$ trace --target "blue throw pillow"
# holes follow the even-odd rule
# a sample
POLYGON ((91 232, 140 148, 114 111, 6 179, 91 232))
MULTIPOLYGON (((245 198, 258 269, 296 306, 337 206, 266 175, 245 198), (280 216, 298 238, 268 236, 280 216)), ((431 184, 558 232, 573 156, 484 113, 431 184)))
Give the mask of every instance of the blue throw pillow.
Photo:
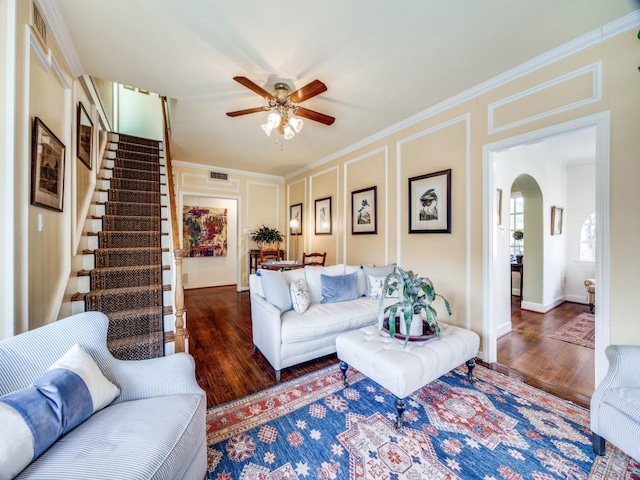
POLYGON ((321 280, 322 292, 321 303, 332 303, 357 299, 358 297, 357 271, 352 273, 345 275, 328 276, 328 275, 321 275, 321 280))

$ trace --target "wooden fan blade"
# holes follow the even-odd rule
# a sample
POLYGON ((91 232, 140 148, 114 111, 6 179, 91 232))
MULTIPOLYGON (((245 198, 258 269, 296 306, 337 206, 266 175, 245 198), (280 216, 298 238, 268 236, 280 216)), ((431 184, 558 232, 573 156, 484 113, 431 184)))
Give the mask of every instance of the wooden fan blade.
POLYGON ((299 116, 311 120, 322 123, 326 125, 331 125, 335 122, 335 118, 318 112, 301 107, 298 107, 296 113, 299 116))
POLYGON ((227 116, 234 117, 253 113, 264 112, 266 108, 262 107, 256 107, 254 108, 246 109, 238 111, 228 112, 226 114, 227 116))
POLYGON ((233 77, 234 80, 266 99, 270 99, 274 97, 271 94, 255 83, 247 78, 242 76, 233 77))
POLYGON ((317 79, 302 87, 293 93, 289 95, 290 100, 296 103, 300 103, 328 90, 327 89, 326 85, 322 82, 317 79))

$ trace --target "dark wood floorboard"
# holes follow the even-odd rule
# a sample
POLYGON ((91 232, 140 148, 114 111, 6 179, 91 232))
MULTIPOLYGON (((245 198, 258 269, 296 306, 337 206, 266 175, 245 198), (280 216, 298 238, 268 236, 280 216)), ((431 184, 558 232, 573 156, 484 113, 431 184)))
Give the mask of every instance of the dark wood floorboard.
POLYGON ((544 314, 519 309, 517 297, 512 297, 512 331, 498 340, 498 365, 495 370, 511 369, 513 376, 522 375, 522 380, 537 387, 585 407, 589 407, 589 401, 594 389, 595 377, 595 357, 593 349, 549 338, 547 336, 581 313, 590 311, 588 305, 566 302, 544 314))
MULTIPOLYGON (((261 353, 254 353, 251 331, 250 300, 248 292, 236 292, 235 286, 185 290, 185 296, 190 352, 195 359, 197 381, 207 393, 208 408, 246 396, 276 385, 273 369, 261 353)), ((545 315, 522 311, 515 305, 513 319, 513 332, 501 338, 498 344, 498 354, 499 364, 485 365, 492 369, 586 407, 593 388, 593 350, 559 341, 547 339, 546 335, 583 311, 589 311, 587 306, 565 303, 545 315)), ((333 354, 282 370, 283 382, 337 363, 337 355, 333 354)))

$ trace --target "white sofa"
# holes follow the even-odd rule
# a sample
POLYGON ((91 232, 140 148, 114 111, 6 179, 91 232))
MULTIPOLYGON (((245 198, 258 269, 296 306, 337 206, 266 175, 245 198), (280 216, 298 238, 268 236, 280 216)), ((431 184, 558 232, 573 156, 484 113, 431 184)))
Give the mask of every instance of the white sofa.
MULTIPOLYGON (((277 382, 281 377, 281 369, 336 352, 335 338, 341 333, 374 324, 377 320, 379 301, 368 296, 368 274, 383 276, 392 271, 393 266, 375 268, 339 264, 325 267, 307 266, 302 269, 279 272, 258 271, 250 276, 250 288, 253 342, 256 349, 260 350, 274 368, 277 382), (283 280, 281 289, 288 289, 289 283, 305 277, 309 291, 310 305, 302 315, 293 310, 281 310, 272 298, 273 292, 265 294, 262 281, 266 275, 280 275, 283 280), (322 295, 321 275, 335 276, 351 274, 356 272, 358 294, 356 299, 331 303, 321 303, 322 295)), ((284 298, 285 291, 277 292, 284 298)))

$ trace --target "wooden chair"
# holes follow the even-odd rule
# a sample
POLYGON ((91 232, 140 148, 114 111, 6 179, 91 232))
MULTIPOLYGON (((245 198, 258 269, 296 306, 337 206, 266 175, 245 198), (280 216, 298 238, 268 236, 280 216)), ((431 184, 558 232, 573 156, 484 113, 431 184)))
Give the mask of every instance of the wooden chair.
POLYGON ((261 246, 260 251, 259 265, 262 269, 266 263, 273 261, 282 261, 282 255, 280 249, 268 248, 262 248, 261 246))
POLYGON ((302 263, 303 265, 318 266, 324 266, 325 264, 327 252, 321 253, 313 252, 308 254, 303 252, 303 258, 302 263))

